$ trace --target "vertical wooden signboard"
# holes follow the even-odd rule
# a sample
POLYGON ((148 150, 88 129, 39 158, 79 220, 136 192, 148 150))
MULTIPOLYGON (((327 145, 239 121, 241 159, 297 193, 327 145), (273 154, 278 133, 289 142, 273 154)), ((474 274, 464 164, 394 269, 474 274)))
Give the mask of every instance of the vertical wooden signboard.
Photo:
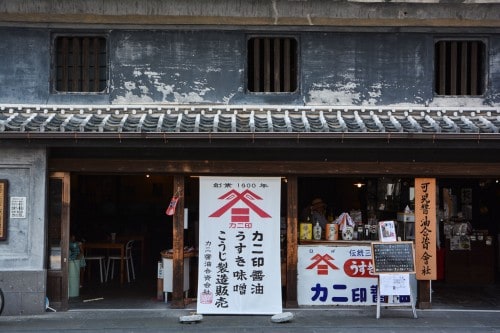
POLYGON ((0 180, 0 240, 6 240, 7 236, 7 202, 8 188, 8 184, 7 180, 0 180))
POLYGON ((436 230, 437 226, 436 219, 436 180, 433 178, 415 178, 415 246, 416 276, 417 280, 436 280, 437 276, 436 243, 436 230))

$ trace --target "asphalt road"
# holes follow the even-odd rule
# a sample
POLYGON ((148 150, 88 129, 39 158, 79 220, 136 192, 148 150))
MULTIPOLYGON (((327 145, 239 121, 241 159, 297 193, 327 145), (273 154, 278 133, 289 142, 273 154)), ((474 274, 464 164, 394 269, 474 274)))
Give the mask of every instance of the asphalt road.
POLYGON ((361 333, 381 332, 500 332, 500 310, 417 310, 418 318, 414 319, 410 308, 382 308, 380 319, 376 319, 376 307, 365 308, 339 309, 334 308, 322 309, 286 309, 294 315, 291 321, 283 323, 272 323, 271 316, 255 315, 205 315, 199 323, 180 323, 179 317, 191 314, 190 310, 155 309, 141 310, 83 310, 63 312, 48 312, 42 315, 32 316, 16 316, 0 317, 0 332, 150 332, 216 332, 220 333, 231 332, 290 332, 303 333, 308 332, 321 333, 363 332, 361 333))

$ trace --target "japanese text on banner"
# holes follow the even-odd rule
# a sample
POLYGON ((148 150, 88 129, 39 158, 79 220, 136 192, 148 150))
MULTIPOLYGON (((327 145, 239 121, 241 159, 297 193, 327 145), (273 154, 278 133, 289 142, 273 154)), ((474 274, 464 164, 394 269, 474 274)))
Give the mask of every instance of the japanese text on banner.
POLYGON ((280 200, 281 178, 235 177, 200 177, 200 247, 197 312, 208 314, 273 314, 281 312, 281 279, 279 239, 280 227, 280 200))

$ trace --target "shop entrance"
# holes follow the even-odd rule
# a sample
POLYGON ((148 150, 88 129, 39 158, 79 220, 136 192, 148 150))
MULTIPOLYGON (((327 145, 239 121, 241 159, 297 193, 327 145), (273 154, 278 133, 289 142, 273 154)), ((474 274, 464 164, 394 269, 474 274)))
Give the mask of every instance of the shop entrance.
MULTIPOLYGON (((437 267, 438 279, 432 282, 432 303, 437 305, 475 307, 498 307, 497 297, 500 284, 500 253, 498 244, 500 240, 500 185, 498 180, 494 178, 483 179, 475 178, 437 178, 437 214, 438 232, 437 267)), ((417 204, 414 200, 414 179, 394 177, 364 177, 360 178, 340 177, 299 177, 298 182, 299 222, 305 222, 308 217, 313 221, 310 207, 320 201, 324 208, 323 213, 327 219, 335 220, 342 213, 350 214, 356 224, 372 225, 384 220, 392 220, 396 222, 397 235, 403 240, 415 240, 413 220, 408 222, 404 213, 405 207, 413 211, 417 204)), ((367 239, 359 236, 360 241, 367 239)))
MULTIPOLYGON (((172 216, 167 216, 165 212, 173 193, 173 177, 168 175, 150 174, 71 174, 71 214, 70 230, 77 240, 82 242, 87 259, 80 275, 80 290, 79 297, 70 298, 69 308, 151 308, 158 306, 164 306, 164 302, 159 298, 162 294, 158 292, 158 263, 161 259, 160 252, 172 248, 172 216), (127 258, 127 244, 131 245, 131 259, 124 258, 123 276, 120 275, 120 248, 103 245, 107 243, 122 244, 127 258)), ((188 208, 190 222, 185 232, 185 244, 195 246, 194 241, 197 228, 196 219, 196 207, 198 202, 197 193, 191 193, 193 183, 188 178, 184 195, 186 208, 188 208)))
MULTIPOLYGON (((115 232, 117 240, 136 240, 133 254, 136 279, 129 283, 126 274, 122 285, 118 274, 119 266, 115 262, 115 277, 106 282, 100 283, 99 268, 95 262, 88 261, 83 274, 79 297, 70 299, 68 308, 165 308, 165 303, 157 299, 157 269, 161 251, 172 249, 172 217, 164 214, 174 191, 174 177, 164 174, 72 173, 71 178, 70 231, 81 240, 88 243, 111 239, 111 234, 115 232)), ((327 205, 327 212, 335 217, 343 212, 360 211, 361 221, 366 224, 377 220, 398 219, 397 213, 407 206, 414 209, 411 199, 413 178, 401 179, 397 177, 298 177, 298 223, 303 218, 304 208, 319 196, 327 205)), ((450 222, 458 223, 457 217, 470 218, 475 233, 471 245, 477 244, 479 232, 486 230, 492 238, 492 262, 480 266, 493 278, 487 283, 476 283, 472 287, 487 290, 492 286, 497 288, 500 269, 498 242, 499 228, 500 186, 495 179, 443 179, 438 179, 439 193, 439 209, 448 209, 450 222), (445 208, 445 193, 448 201, 445 208)), ((467 297, 466 292, 471 290, 471 279, 464 276, 462 281, 449 281, 471 271, 457 262, 455 273, 442 271, 443 275, 433 286, 432 302, 451 304, 458 297, 467 297), (448 290, 454 290, 451 299, 448 290)), ((189 247, 198 247, 198 221, 199 187, 198 177, 185 176, 184 204, 188 211, 188 225, 184 235, 184 246, 189 247)), ((197 273, 198 268, 196 260, 190 266, 190 289, 187 297, 196 298, 197 273)), ((282 196, 282 217, 286 222, 287 202, 287 185, 284 177, 282 196)), ((447 247, 444 230, 440 228, 443 249, 447 247)), ((283 229, 282 251, 286 249, 286 230, 283 229)), ((478 273, 477 278, 488 276, 483 273, 478 273)), ((468 297, 470 302, 479 300, 468 297)))

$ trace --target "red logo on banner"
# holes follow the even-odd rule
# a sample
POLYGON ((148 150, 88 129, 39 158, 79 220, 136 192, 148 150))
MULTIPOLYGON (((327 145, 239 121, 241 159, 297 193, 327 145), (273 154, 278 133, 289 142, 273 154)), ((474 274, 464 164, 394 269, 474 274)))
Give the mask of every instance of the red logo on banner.
POLYGON ((317 274, 320 275, 328 275, 328 267, 332 268, 330 269, 338 270, 339 268, 335 266, 332 262, 329 262, 334 260, 335 259, 328 254, 326 254, 322 256, 319 254, 317 254, 310 259, 315 261, 305 269, 312 269, 316 267, 317 269, 317 274))
POLYGON ((262 218, 270 218, 271 216, 251 201, 262 200, 262 198, 251 191, 250 190, 246 190, 240 193, 236 190, 232 190, 217 198, 223 200, 228 200, 228 202, 222 207, 210 215, 209 217, 220 217, 230 209, 231 209, 231 215, 232 222, 244 223, 249 221, 249 217, 250 209, 252 210, 262 218), (249 208, 231 208, 241 200, 249 208))
POLYGON ((345 261, 344 266, 344 270, 346 274, 350 277, 370 278, 375 277, 374 272, 373 264, 371 259, 350 259, 345 261))

